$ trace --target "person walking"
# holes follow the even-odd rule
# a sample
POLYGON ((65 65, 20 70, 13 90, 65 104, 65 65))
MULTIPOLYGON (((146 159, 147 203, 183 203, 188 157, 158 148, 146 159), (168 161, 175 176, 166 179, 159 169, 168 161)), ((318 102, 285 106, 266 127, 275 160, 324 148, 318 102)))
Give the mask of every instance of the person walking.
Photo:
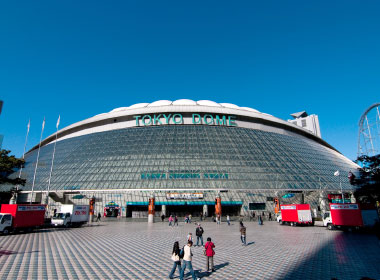
POLYGON ((174 226, 172 225, 173 221, 173 218, 171 214, 169 218, 168 217, 169 225, 170 226, 174 226))
POLYGON ((268 220, 271 221, 272 221, 272 215, 270 211, 268 215, 268 220))
POLYGON ((203 221, 203 213, 200 213, 200 221, 203 221))
POLYGON ((100 222, 101 220, 101 214, 99 211, 97 217, 97 222, 100 222))
POLYGON ((262 216, 258 215, 258 223, 259 225, 263 225, 263 221, 262 216))
POLYGON ((187 236, 187 241, 193 241, 192 238, 192 233, 189 233, 187 236))
POLYGON ((245 246, 246 244, 246 228, 243 223, 244 222, 240 222, 240 229, 241 237, 242 245, 245 246))
POLYGON ((165 219, 165 215, 163 214, 162 213, 161 218, 161 219, 163 223, 165 219))
POLYGON ((200 224, 199 223, 196 229, 196 231, 197 241, 196 246, 199 246, 199 240, 201 240, 201 246, 203 246, 203 235, 204 231, 200 224))
POLYGON ((214 265, 213 256, 215 255, 215 251, 212 249, 216 247, 215 246, 213 242, 211 242, 211 238, 209 236, 205 245, 206 264, 206 271, 208 272, 210 267, 209 265, 211 262, 211 271, 214 272, 215 272, 214 265))
POLYGON ((188 222, 191 223, 192 217, 191 213, 188 217, 188 222))
POLYGON ((173 264, 173 266, 171 271, 169 275, 169 278, 172 279, 177 267, 178 267, 178 271, 180 275, 181 271, 181 265, 180 254, 179 243, 180 242, 176 241, 173 246, 172 255, 171 260, 172 258, 173 264))
POLYGON ((230 217, 231 216, 227 215, 227 223, 229 227, 230 225, 230 217))
POLYGON ((180 280, 183 280, 184 278, 184 273, 186 268, 188 268, 189 269, 192 276, 193 280, 198 280, 201 278, 197 278, 193 269, 192 264, 192 257, 193 255, 191 251, 191 247, 192 247, 193 243, 192 241, 188 241, 187 245, 183 248, 184 252, 183 263, 180 275, 180 280))
POLYGON ((222 215, 218 214, 218 222, 219 226, 221 222, 221 216, 222 215))
POLYGON ((178 227, 178 217, 179 216, 175 215, 174 220, 174 225, 177 225, 178 227))

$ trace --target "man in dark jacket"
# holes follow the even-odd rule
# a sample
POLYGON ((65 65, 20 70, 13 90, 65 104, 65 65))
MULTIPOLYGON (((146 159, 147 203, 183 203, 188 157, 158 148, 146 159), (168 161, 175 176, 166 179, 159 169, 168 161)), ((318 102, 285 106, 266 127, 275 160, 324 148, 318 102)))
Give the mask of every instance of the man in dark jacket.
POLYGON ((246 227, 242 224, 244 223, 240 222, 240 229, 241 237, 242 245, 245 246, 246 244, 246 227))
POLYGON ((200 224, 198 224, 198 227, 196 229, 197 242, 196 246, 199 246, 199 240, 201 240, 201 246, 203 246, 203 235, 204 231, 200 224))

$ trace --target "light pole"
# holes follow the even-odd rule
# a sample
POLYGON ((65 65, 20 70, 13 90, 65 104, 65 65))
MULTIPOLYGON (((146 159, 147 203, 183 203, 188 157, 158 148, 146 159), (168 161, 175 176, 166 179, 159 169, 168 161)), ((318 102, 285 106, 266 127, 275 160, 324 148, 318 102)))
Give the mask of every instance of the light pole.
POLYGON ((334 174, 334 176, 338 176, 339 180, 339 183, 341 191, 342 199, 342 203, 344 203, 344 197, 342 185, 341 180, 340 173, 338 169, 334 174))

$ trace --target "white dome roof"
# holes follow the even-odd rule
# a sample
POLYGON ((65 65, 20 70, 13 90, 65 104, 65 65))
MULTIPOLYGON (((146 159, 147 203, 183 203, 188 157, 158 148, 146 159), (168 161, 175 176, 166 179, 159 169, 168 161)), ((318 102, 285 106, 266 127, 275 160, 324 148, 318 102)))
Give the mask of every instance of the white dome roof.
MULTIPOLYGON (((78 122, 60 130, 60 134, 65 131, 70 133, 61 139, 66 139, 82 135, 116 129, 120 129, 128 127, 136 127, 137 118, 147 114, 160 116, 160 114, 181 113, 185 113, 189 115, 189 113, 200 114, 231 115, 247 117, 247 119, 238 117, 240 127, 252 128, 252 122, 255 122, 255 119, 263 119, 273 123, 279 123, 285 127, 296 128, 304 133, 308 131, 300 127, 294 127, 292 124, 268 114, 259 112, 255 109, 248 107, 240 107, 237 105, 229 103, 218 103, 208 100, 202 100, 196 101, 189 99, 180 99, 175 101, 165 100, 161 100, 150 103, 139 103, 126 107, 119 107, 107 113, 99 114, 91 118, 78 122), (78 131, 71 132, 74 128, 78 131), (123 117, 118 121, 118 117, 123 117), (105 120, 108 122, 98 122, 105 120), (129 116, 129 118, 123 118, 129 116)), ((54 142, 54 135, 47 137, 54 142)))
POLYGON ((201 101, 197 101, 197 104, 202 106, 206 106, 221 107, 221 105, 213 101, 207 100, 199 100, 201 101))
POLYGON ((150 103, 139 103, 132 105, 128 107, 124 107, 116 108, 108 113, 114 113, 131 110, 138 109, 155 107, 172 106, 200 106, 213 107, 223 109, 223 108, 247 111, 255 113, 262 113, 257 110, 249 107, 240 107, 234 104, 228 103, 217 103, 213 101, 207 100, 202 100, 196 101, 189 99, 180 99, 175 101, 165 100, 160 100, 150 103))
POLYGON ((138 103, 133 105, 132 105, 127 108, 132 109, 142 108, 145 107, 149 105, 149 103, 138 103))
POLYGON ((94 116, 94 117, 103 115, 107 115, 109 113, 101 113, 94 116))
POLYGON ((181 99, 177 100, 173 102, 172 101, 172 105, 193 105, 193 106, 197 105, 197 102, 193 101, 194 100, 184 99, 181 99))
POLYGON ((172 101, 166 100, 158 100, 160 101, 156 101, 147 105, 147 107, 162 106, 167 106, 172 104, 172 101))
POLYGON ((110 112, 116 112, 123 111, 129 108, 130 107, 121 107, 119 108, 114 109, 110 112))
POLYGON ((241 108, 240 107, 234 104, 228 103, 220 103, 220 105, 227 108, 237 109, 241 108))
POLYGON ((246 107, 241 107, 239 108, 245 110, 259 113, 259 111, 252 108, 246 107))

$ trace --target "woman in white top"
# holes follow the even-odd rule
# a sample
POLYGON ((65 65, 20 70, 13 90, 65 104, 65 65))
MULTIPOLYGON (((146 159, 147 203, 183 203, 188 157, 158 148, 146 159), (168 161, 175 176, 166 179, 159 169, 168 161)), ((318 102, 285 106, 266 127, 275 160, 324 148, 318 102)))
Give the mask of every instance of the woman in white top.
POLYGON ((183 280, 186 267, 189 269, 193 279, 194 280, 200 279, 201 278, 197 278, 193 269, 192 264, 192 256, 191 247, 193 243, 192 241, 188 241, 188 244, 184 247, 184 251, 183 264, 182 269, 180 275, 180 280, 183 280))
POLYGON ((173 246, 172 256, 171 259, 172 259, 174 263, 173 262, 173 267, 169 275, 169 278, 172 279, 178 265, 178 270, 180 274, 181 272, 181 265, 180 254, 179 243, 180 242, 176 241, 173 246))

